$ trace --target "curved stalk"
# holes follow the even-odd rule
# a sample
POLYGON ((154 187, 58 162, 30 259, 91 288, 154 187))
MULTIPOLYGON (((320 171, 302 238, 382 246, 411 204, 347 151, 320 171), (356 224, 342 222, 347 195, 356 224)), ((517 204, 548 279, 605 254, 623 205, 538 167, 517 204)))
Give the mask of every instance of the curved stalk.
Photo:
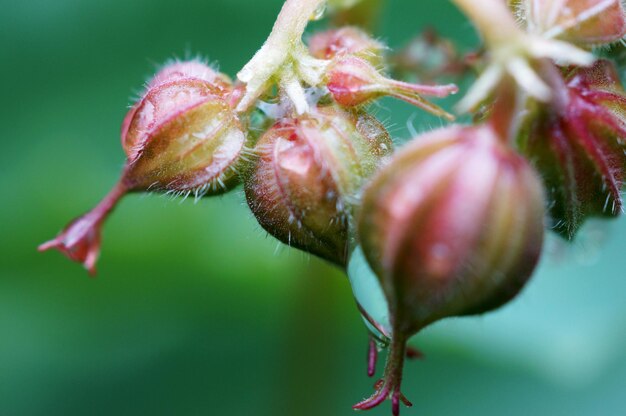
POLYGON ((270 86, 272 81, 277 79, 279 84, 289 84, 289 96, 294 102, 296 108, 299 113, 306 111, 307 106, 306 101, 300 100, 305 94, 295 89, 302 89, 301 85, 293 83, 299 78, 314 86, 320 82, 325 62, 312 58, 302 43, 301 38, 308 23, 311 19, 316 17, 318 11, 325 6, 326 0, 286 0, 280 12, 269 36, 263 45, 237 75, 238 79, 246 84, 246 89, 236 108, 240 112, 245 112, 253 105, 255 100, 270 86), (290 67, 287 74, 283 74, 284 69, 290 67), (284 81, 285 76, 290 79, 284 81))

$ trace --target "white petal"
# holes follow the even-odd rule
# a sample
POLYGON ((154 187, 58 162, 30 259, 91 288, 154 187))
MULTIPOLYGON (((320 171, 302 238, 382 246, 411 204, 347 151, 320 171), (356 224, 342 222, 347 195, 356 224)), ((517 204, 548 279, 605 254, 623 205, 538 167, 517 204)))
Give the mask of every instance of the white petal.
POLYGON ((540 78, 530 66, 527 61, 518 57, 512 59, 507 62, 507 69, 511 75, 522 88, 530 95, 541 101, 548 101, 552 95, 550 87, 540 78))
POLYGON ((532 55, 537 58, 549 58, 554 60, 560 64, 569 64, 583 66, 590 66, 595 61, 595 57, 590 53, 572 45, 572 44, 566 42, 555 40, 547 40, 536 37, 538 38, 533 38, 528 47, 532 55))

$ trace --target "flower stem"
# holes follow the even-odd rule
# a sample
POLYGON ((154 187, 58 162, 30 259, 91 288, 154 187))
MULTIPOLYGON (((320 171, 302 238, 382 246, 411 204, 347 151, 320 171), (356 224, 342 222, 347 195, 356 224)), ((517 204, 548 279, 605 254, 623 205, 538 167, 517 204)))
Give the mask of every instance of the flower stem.
POLYGON ((523 100, 522 94, 517 91, 516 86, 512 80, 508 79, 507 81, 502 83, 496 90, 496 94, 488 122, 493 128, 498 136, 506 143, 513 145, 514 139, 517 135, 518 123, 516 120, 522 110, 523 100))
POLYGON ((129 189, 126 184, 123 180, 120 180, 110 191, 87 215, 92 216, 100 223, 107 217, 116 206, 120 199, 128 193, 129 189))
POLYGON ((326 0, 286 0, 280 12, 269 36, 264 44, 237 75, 240 81, 246 83, 246 91, 237 107, 237 111, 243 112, 247 110, 269 85, 271 80, 281 69, 290 58, 292 53, 302 50, 298 47, 301 42, 301 38, 308 23, 319 8, 324 6, 326 0))

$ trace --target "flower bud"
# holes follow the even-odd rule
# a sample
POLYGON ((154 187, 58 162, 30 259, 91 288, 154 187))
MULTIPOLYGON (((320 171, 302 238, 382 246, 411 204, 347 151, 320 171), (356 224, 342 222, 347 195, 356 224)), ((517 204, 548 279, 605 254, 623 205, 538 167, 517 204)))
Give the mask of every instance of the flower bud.
POLYGON ((621 0, 534 0, 536 1, 517 2, 511 6, 520 10, 527 20, 528 27, 531 32, 538 33, 550 38, 556 38, 581 45, 595 45, 606 44, 618 41, 626 34, 626 15, 621 0))
POLYGON ((358 106, 384 96, 390 96, 400 99, 439 116, 453 119, 453 117, 442 109, 422 98, 421 94, 439 97, 444 97, 457 92, 458 88, 454 85, 434 86, 411 84, 384 77, 366 60, 353 56, 348 55, 339 57, 331 63, 327 73, 327 87, 336 102, 340 105, 346 107, 358 106))
POLYGON ((123 195, 131 191, 144 191, 151 190, 177 193, 188 195, 192 193, 197 197, 207 194, 219 194, 231 189, 238 181, 237 171, 244 151, 245 139, 243 128, 236 114, 227 101, 232 88, 228 79, 204 64, 196 61, 174 63, 165 67, 148 83, 144 96, 129 111, 122 124, 121 138, 127 161, 121 178, 111 193, 93 210, 69 224, 57 238, 40 246, 40 250, 55 248, 61 251, 74 261, 82 262, 93 275, 100 245, 100 229, 106 218, 123 195))
POLYGON ((518 293, 532 274, 540 256, 543 239, 544 200, 541 182, 527 162, 508 147, 489 125, 473 127, 452 127, 426 134, 393 157, 389 164, 376 175, 365 190, 358 225, 358 233, 364 254, 379 280, 388 304, 391 329, 391 343, 384 380, 372 397, 356 405, 356 409, 370 409, 391 396, 395 415, 399 412, 401 374, 406 342, 409 337, 435 321, 448 317, 483 313, 503 305, 518 293))
POLYGON ((623 209, 622 190, 626 177, 626 95, 621 85, 615 68, 609 61, 599 60, 590 68, 576 68, 569 70, 564 79, 559 102, 552 105, 535 104, 526 117, 519 139, 521 149, 542 173, 550 202, 550 211, 554 230, 566 238, 573 238, 579 228, 589 216, 618 216, 623 209))
POLYGON ((244 148, 245 136, 241 124, 233 110, 227 105, 227 96, 232 89, 229 80, 209 67, 197 61, 173 63, 159 72, 149 84, 145 95, 129 112, 124 121, 121 134, 123 147, 127 155, 128 164, 125 179, 131 188, 203 194, 222 193, 237 181, 236 166, 244 148))
POLYGON ((203 80, 190 78, 166 82, 150 88, 146 95, 130 112, 122 133, 122 143, 128 158, 126 180, 131 188, 179 192, 192 192, 198 195, 222 193, 231 188, 238 178, 236 168, 245 144, 245 136, 241 123, 224 98, 222 90, 203 80))
POLYGON ((279 121, 260 138, 255 148, 256 162, 244 179, 245 190, 248 203, 261 226, 279 240, 287 244, 314 254, 339 265, 345 265, 347 252, 348 228, 352 207, 358 199, 364 180, 372 175, 384 158, 391 152, 392 143, 388 134, 381 124, 365 113, 349 113, 335 107, 318 107, 313 113, 279 121))
POLYGON ((369 35, 357 27, 348 26, 337 29, 328 30, 314 34, 309 41, 309 50, 312 56, 316 58, 329 60, 341 56, 349 55, 356 56, 367 61, 376 66, 383 65, 383 53, 385 49, 385 45, 369 36, 369 35))

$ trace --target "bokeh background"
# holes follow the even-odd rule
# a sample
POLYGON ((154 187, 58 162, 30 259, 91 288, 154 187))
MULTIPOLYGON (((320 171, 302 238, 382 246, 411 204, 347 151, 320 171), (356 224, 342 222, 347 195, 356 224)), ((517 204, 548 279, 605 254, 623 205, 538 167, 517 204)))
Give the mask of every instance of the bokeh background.
MULTIPOLYGON (((241 191, 193 204, 156 195, 127 197, 106 226, 99 276, 95 279, 57 253, 36 254, 36 245, 55 235, 72 217, 90 208, 114 184, 123 162, 118 129, 128 104, 157 65, 174 56, 204 54, 233 76, 268 34, 282 0, 87 0, 3 1, 0 14, 1 92, 0 213, 0 416, 108 415, 352 415, 351 405, 372 392, 372 381, 365 376, 366 333, 353 302, 345 276, 327 264, 281 246, 262 232, 245 206, 241 191)), ((426 360, 407 363, 404 390, 416 405, 404 415, 585 415, 626 416, 626 221, 591 223, 572 247, 551 241, 539 273, 519 299, 495 314, 438 323, 411 341, 426 353, 426 360)), ((471 27, 447 1, 388 0, 376 34, 397 48, 429 24, 469 48, 476 40, 471 27)), ((439 120, 421 117, 408 107, 386 101, 375 109, 400 142, 410 136, 407 120, 419 131, 438 126, 439 120)), ((389 415, 388 403, 370 414, 389 415)))

